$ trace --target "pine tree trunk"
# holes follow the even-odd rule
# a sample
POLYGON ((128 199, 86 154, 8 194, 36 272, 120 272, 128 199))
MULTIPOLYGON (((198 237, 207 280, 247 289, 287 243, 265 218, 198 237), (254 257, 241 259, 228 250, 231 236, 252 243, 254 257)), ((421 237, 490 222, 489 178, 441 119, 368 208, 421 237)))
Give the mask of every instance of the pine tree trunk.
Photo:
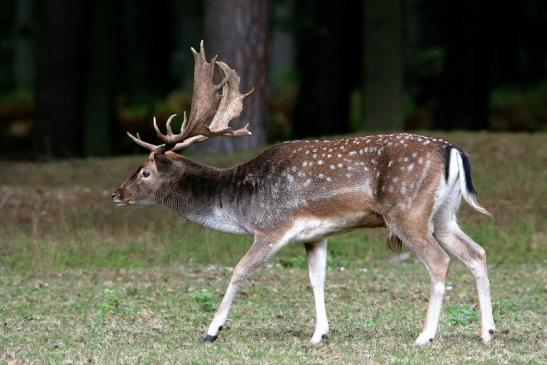
POLYGON ((403 56, 404 52, 403 43, 402 7, 401 0, 365 0, 364 7, 364 127, 369 130, 399 130, 403 128, 403 108, 402 104, 403 78, 403 56))
POLYGON ((42 16, 39 35, 38 75, 36 96, 35 141, 36 151, 57 157, 68 157, 81 156, 83 151, 83 122, 86 58, 87 39, 86 35, 87 25, 85 2, 69 0, 58 0, 40 3, 39 12, 42 16))
POLYGON ((84 125, 84 152, 86 156, 105 156, 111 154, 111 136, 110 132, 115 116, 115 83, 117 52, 118 47, 117 36, 119 5, 108 0, 94 0, 91 6, 90 37, 87 43, 89 48, 85 102, 84 125))
POLYGON ((445 9, 445 59, 443 73, 441 81, 441 93, 435 120, 435 128, 448 130, 457 129, 470 129, 475 130, 486 129, 489 124, 489 97, 490 85, 491 39, 489 35, 490 24, 488 20, 490 11, 485 2, 470 0, 466 0, 455 3, 448 2, 445 9))
POLYGON ((33 25, 33 6, 34 4, 32 0, 20 0, 15 2, 15 20, 14 55, 13 62, 15 87, 18 93, 23 94, 27 93, 32 90, 34 81, 34 54, 33 25))
POLYGON ((307 0, 302 0, 295 3, 295 16, 297 23, 295 34, 297 58, 296 63, 300 78, 300 88, 295 110, 293 129, 296 137, 317 136, 346 133, 350 132, 350 101, 351 89, 355 80, 359 78, 358 67, 359 47, 355 47, 355 34, 360 34, 351 27, 358 27, 359 22, 355 17, 359 10, 357 2, 340 2, 334 5, 330 2, 307 0))
POLYGON ((245 92, 254 87, 254 92, 245 99, 243 112, 239 118, 230 123, 236 128, 250 122, 249 129, 254 133, 250 136, 233 138, 219 137, 196 146, 195 150, 208 153, 228 153, 238 150, 256 148, 266 144, 267 112, 266 86, 268 51, 268 24, 270 8, 268 0, 240 0, 236 1, 214 0, 208 0, 205 4, 205 47, 208 58, 217 55, 241 76, 240 91, 245 92))

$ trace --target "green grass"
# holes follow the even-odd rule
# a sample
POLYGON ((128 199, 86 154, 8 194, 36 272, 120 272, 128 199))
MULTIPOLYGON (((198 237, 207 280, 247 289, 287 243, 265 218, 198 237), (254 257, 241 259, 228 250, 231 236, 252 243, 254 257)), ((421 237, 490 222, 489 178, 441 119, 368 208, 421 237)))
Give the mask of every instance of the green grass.
POLYGON ((306 271, 296 268, 286 269, 273 266, 265 269, 245 286, 235 303, 226 327, 213 345, 202 344, 201 339, 212 317, 211 309, 218 304, 231 271, 225 266, 172 266, 164 268, 104 270, 69 270, 49 275, 31 276, 12 273, 0 276, 0 318, 0 359, 7 361, 15 359, 32 360, 38 363, 86 362, 99 363, 292 363, 437 363, 450 364, 473 363, 540 363, 544 361, 545 280, 547 272, 544 266, 536 264, 503 264, 490 269, 497 327, 492 344, 487 347, 481 344, 473 281, 470 274, 459 264, 453 265, 449 277, 450 290, 446 298, 439 336, 431 346, 419 349, 413 345, 425 313, 429 289, 427 275, 419 263, 412 260, 391 266, 381 262, 370 263, 365 273, 362 268, 329 269, 326 295, 327 307, 332 331, 325 343, 315 348, 307 347, 314 325, 313 299, 306 271))
MULTIPOLYGON (((427 273, 413 258, 395 266, 386 262, 392 254, 385 246, 383 230, 360 230, 329 239, 327 309, 333 330, 327 342, 317 348, 306 347, 314 324, 313 297, 309 287, 303 248, 299 244, 284 250, 255 278, 245 286, 236 301, 225 330, 215 345, 207 346, 200 341, 225 288, 231 268, 250 246, 251 238, 213 232, 181 220, 163 207, 115 207, 110 201, 110 193, 135 169, 146 156, 39 163, 23 162, 0 162, 0 351, 0 361, 24 360, 37 362, 150 363, 343 363, 545 363, 545 310, 547 218, 547 134, 441 133, 461 145, 471 154, 474 181, 482 204, 495 215, 494 221, 463 207, 460 215, 463 228, 487 250, 498 332, 491 347, 482 346, 478 340, 479 324, 472 276, 454 260, 446 287, 452 287, 447 296, 438 340, 423 350, 412 345, 425 315, 429 286, 427 273)), ((198 160, 224 167, 251 157, 253 151, 238 155, 198 160)))

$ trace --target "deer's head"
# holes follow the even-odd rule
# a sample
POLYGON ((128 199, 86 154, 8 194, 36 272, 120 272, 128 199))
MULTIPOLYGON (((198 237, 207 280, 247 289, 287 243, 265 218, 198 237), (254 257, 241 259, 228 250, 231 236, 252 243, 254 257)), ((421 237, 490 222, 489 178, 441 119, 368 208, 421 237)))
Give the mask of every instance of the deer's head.
POLYGON ((158 195, 165 189, 165 185, 170 185, 174 179, 184 171, 183 164, 175 163, 174 153, 166 152, 168 153, 151 153, 149 158, 112 194, 113 202, 119 205, 140 204, 152 204, 156 202, 158 195))
POLYGON ((162 133, 154 117, 153 124, 157 135, 164 143, 160 145, 156 145, 143 141, 138 133, 134 136, 128 132, 128 136, 137 144, 151 151, 148 160, 112 194, 113 202, 120 205, 137 204, 149 204, 154 203, 161 188, 176 176, 184 173, 184 160, 174 152, 195 143, 219 136, 225 136, 229 137, 249 135, 252 133, 247 129, 248 124, 241 128, 235 130, 228 126, 229 122, 240 115, 243 108, 243 99, 254 90, 241 94, 239 90, 240 78, 237 73, 224 63, 216 60, 216 55, 211 61, 207 62, 202 40, 199 53, 192 48, 195 61, 193 96, 190 115, 188 120, 185 113, 179 134, 172 133, 171 122, 176 115, 172 115, 166 122, 166 134, 162 133), (223 78, 218 85, 213 82, 214 73, 217 66, 223 78))

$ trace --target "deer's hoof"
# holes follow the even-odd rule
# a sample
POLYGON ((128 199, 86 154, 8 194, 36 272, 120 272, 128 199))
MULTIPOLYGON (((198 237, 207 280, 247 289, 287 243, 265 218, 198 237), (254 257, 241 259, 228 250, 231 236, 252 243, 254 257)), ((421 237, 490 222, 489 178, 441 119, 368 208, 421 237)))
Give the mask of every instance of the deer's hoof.
POLYGON ((482 343, 485 345, 489 345, 492 339, 492 335, 493 331, 491 333, 490 331, 487 333, 482 334, 481 339, 482 343))
POLYGON ((211 343, 215 341, 218 337, 218 335, 213 336, 211 335, 206 335, 203 340, 206 343, 211 343))
POLYGON ((424 346, 429 344, 433 342, 433 338, 430 334, 424 333, 423 333, 416 339, 415 344, 418 346, 424 346))
POLYGON ((320 344, 322 341, 323 340, 328 338, 328 333, 324 333, 320 335, 318 334, 314 334, 309 343, 312 346, 320 344))

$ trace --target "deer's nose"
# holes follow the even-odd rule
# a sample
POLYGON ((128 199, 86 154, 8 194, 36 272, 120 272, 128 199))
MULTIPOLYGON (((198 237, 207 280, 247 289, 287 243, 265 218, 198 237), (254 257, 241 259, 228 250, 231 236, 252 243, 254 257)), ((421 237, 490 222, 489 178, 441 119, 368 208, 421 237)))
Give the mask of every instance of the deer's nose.
POLYGON ((120 189, 117 189, 116 191, 112 193, 112 199, 117 199, 115 198, 119 197, 120 193, 120 189))

